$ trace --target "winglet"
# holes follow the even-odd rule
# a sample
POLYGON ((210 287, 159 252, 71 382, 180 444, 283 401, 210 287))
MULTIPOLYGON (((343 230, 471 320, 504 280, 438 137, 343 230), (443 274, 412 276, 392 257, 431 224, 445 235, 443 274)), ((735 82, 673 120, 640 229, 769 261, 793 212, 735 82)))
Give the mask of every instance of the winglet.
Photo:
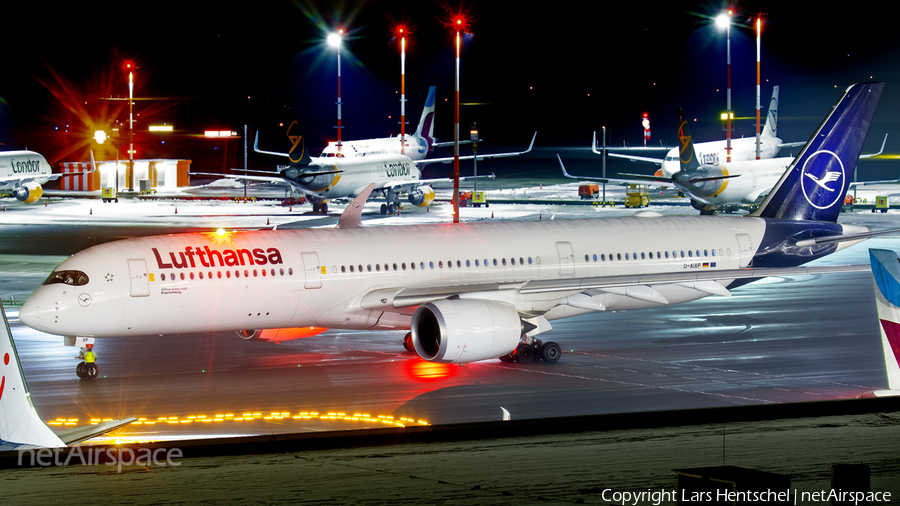
POLYGON ((339 228, 357 228, 361 226, 361 214, 364 206, 370 194, 375 186, 374 182, 365 188, 347 207, 340 216, 337 226, 339 228))
POLYGON ((50 448, 65 447, 64 443, 42 420, 35 409, 27 386, 3 307, 0 302, 0 311, 3 315, 3 325, 0 329, 0 387, 0 449, 15 449, 21 447, 46 447, 50 448))
POLYGON ((94 157, 93 151, 91 150, 90 149, 90 153, 91 169, 87 172, 89 173, 93 173, 96 169, 97 171, 97 166, 94 157))
POLYGON ((869 158, 881 155, 883 153, 886 143, 888 137, 888 133, 886 133, 882 144, 880 149, 877 153, 865 154, 860 155, 859 158, 869 158))

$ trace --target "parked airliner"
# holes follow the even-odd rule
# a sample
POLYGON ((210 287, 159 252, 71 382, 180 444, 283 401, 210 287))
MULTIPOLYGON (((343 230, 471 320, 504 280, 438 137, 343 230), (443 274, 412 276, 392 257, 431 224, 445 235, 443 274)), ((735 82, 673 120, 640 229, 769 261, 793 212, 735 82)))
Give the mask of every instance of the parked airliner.
MULTIPOLYGON (((43 185, 50 181, 65 176, 73 176, 83 174, 82 172, 62 173, 53 173, 51 166, 41 154, 27 150, 0 152, 0 195, 11 196, 24 203, 33 203, 39 200, 43 194, 43 185)), ((93 160, 93 153, 91 153, 91 170, 86 172, 93 172, 96 165, 93 160)))
MULTIPOLYGON (((307 153, 303 136, 296 131, 297 121, 289 126, 287 134, 291 147, 288 153, 266 151, 258 149, 258 136, 254 143, 254 150, 259 153, 287 157, 290 163, 278 173, 267 171, 243 171, 257 175, 226 176, 235 179, 271 182, 286 182, 306 196, 313 206, 313 213, 327 214, 327 201, 335 198, 356 197, 373 182, 386 201, 381 208, 381 214, 393 214, 400 204, 401 195, 405 193, 410 203, 419 207, 427 207, 434 199, 433 184, 452 182, 450 178, 423 179, 419 166, 434 163, 451 163, 452 157, 424 159, 436 143, 433 137, 434 103, 435 88, 431 87, 417 130, 413 136, 408 136, 402 148, 399 137, 343 142, 339 152, 335 143, 330 143, 319 158, 311 158, 307 153)), ((531 152, 535 137, 525 151, 477 155, 477 160, 514 156, 531 152)), ((476 156, 461 156, 459 160, 471 160, 476 156)), ((473 178, 461 177, 462 182, 473 178)), ((494 178, 491 174, 480 178, 494 178)))
MULTIPOLYGON (((769 159, 775 157, 783 147, 795 147, 804 146, 804 142, 784 143, 777 136, 779 86, 774 86, 765 124, 760 136, 760 159, 769 159)), ((644 150, 649 148, 623 148, 607 147, 607 155, 611 157, 625 158, 634 161, 643 161, 657 164, 662 167, 655 175, 670 178, 681 169, 679 148, 671 148, 663 159, 610 152, 614 149, 639 149, 644 150)), ((718 163, 724 163, 728 160, 726 150, 726 140, 694 143, 695 157, 702 165, 718 163)), ((756 160, 756 137, 731 139, 731 162, 756 160)), ((603 154, 596 146, 596 132, 591 146, 595 154, 603 154)))
POLYGON ((485 222, 362 227, 360 212, 372 184, 345 210, 336 229, 242 231, 224 235, 197 233, 135 238, 95 246, 65 259, 23 305, 18 317, 31 328, 65 337, 69 341, 122 336, 305 327, 408 330, 404 344, 426 361, 460 363, 496 358, 525 363, 537 356, 550 363, 560 359, 561 346, 535 337, 551 330, 553 320, 595 311, 638 309, 686 302, 711 295, 728 296, 735 287, 765 276, 867 270, 868 266, 799 267, 879 233, 864 227, 835 223, 883 86, 883 82, 851 85, 757 211, 748 217, 704 216, 666 216, 642 210, 629 217, 562 220, 485 222), (833 171, 840 176, 820 187, 809 176, 820 181, 833 171))

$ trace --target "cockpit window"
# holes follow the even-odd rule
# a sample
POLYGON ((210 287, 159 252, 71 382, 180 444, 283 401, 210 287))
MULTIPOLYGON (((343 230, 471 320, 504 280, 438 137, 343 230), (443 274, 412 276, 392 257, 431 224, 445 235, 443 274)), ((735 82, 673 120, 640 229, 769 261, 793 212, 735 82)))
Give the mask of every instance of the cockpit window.
POLYGON ((43 285, 60 284, 64 284, 72 286, 82 286, 88 284, 89 280, 88 276, 84 272, 75 270, 63 270, 54 272, 44 281, 43 285))

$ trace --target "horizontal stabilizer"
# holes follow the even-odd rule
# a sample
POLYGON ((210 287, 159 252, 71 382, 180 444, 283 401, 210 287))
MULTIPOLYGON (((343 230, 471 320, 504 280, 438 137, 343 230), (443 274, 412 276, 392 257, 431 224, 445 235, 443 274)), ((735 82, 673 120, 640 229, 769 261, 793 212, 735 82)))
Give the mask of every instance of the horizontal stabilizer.
POLYGON ((61 431, 57 432, 57 436, 67 445, 71 445, 77 443, 102 435, 127 425, 137 420, 137 418, 132 417, 119 420, 115 420, 94 425, 89 425, 61 431))

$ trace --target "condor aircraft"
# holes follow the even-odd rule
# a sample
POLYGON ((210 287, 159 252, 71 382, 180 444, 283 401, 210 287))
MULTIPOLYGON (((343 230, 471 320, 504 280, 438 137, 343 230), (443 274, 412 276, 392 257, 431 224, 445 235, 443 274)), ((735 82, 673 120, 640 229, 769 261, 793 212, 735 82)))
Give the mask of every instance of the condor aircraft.
POLYGON ((57 179, 66 174, 52 173, 52 168, 43 155, 32 151, 23 150, 15 151, 0 152, 0 194, 11 196, 25 203, 33 203, 40 199, 43 192, 42 185, 48 181, 57 179))
POLYGON ((413 160, 423 160, 433 148, 436 143, 433 135, 435 103, 435 86, 431 86, 415 133, 411 136, 407 134, 402 140, 399 135, 395 137, 350 141, 343 141, 339 150, 336 142, 330 142, 320 155, 321 158, 362 156, 386 154, 402 154, 413 160))
MULTIPOLYGON (((385 197, 385 203, 381 207, 381 214, 392 214, 399 207, 401 194, 406 193, 410 203, 419 207, 427 207, 434 199, 433 184, 453 181, 447 178, 422 179, 419 166, 432 163, 451 163, 453 157, 424 160, 431 148, 437 144, 432 136, 434 111, 434 87, 430 87, 427 102, 415 134, 407 138, 402 155, 399 138, 376 139, 344 142, 339 152, 335 144, 330 144, 318 158, 311 158, 307 153, 303 136, 294 132, 296 121, 289 126, 287 136, 292 145, 288 153, 266 151, 258 149, 258 135, 254 143, 254 150, 259 153, 286 157, 291 164, 277 173, 266 171, 247 171, 258 175, 226 176, 235 179, 271 182, 285 182, 306 195, 313 205, 313 213, 327 214, 327 201, 335 198, 356 197, 371 184, 385 197)), ((521 155, 531 151, 536 134, 525 151, 477 155, 478 160, 521 155)), ((461 156, 459 160, 471 160, 476 156, 461 156)), ((461 181, 474 178, 461 176, 461 181)), ((479 178, 494 178, 490 175, 479 178)))
POLYGON ((629 217, 562 220, 485 222, 361 227, 360 212, 372 184, 344 211, 337 229, 243 231, 224 236, 198 233, 135 238, 94 246, 63 261, 21 307, 19 319, 34 329, 66 337, 70 341, 123 336, 220 331, 314 327, 409 330, 403 343, 426 361, 460 363, 496 358, 524 363, 538 357, 549 363, 560 359, 560 345, 536 337, 552 330, 552 321, 589 312, 645 308, 686 302, 712 295, 727 296, 738 286, 765 276, 867 270, 868 266, 800 267, 804 264, 870 237, 888 232, 835 223, 884 83, 863 83, 850 86, 757 211, 748 217, 704 216, 666 216, 642 210, 629 217))
MULTIPOLYGON (((778 104, 779 87, 774 85, 765 125, 760 137, 760 159, 767 159, 775 157, 782 147, 794 147, 803 146, 804 142, 790 143, 784 143, 777 136, 778 104)), ((634 161, 643 161, 658 164, 661 168, 656 175, 671 179, 674 174, 681 170, 679 148, 671 148, 663 159, 608 152, 608 156, 628 159, 634 161)), ((695 159, 704 165, 727 162, 726 145, 726 140, 718 140, 699 143, 694 143, 695 159)), ((735 139, 731 139, 731 162, 756 160, 756 137, 735 139)), ((595 133, 592 149, 594 153, 603 154, 597 149, 595 133)), ((606 150, 617 149, 608 146, 606 150)))

